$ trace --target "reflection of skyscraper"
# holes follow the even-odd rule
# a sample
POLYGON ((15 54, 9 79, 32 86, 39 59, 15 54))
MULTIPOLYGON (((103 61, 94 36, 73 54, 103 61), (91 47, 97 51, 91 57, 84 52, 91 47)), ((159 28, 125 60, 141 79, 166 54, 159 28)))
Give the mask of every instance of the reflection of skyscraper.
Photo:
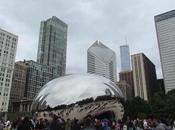
POLYGON ((113 81, 117 81, 116 70, 116 59, 115 52, 109 48, 99 41, 97 41, 88 49, 87 54, 87 69, 88 73, 92 73, 103 76, 113 81))
POLYGON ((138 96, 144 99, 145 100, 150 100, 154 93, 158 90, 157 85, 157 80, 155 66, 143 53, 139 53, 131 56, 132 62, 133 74, 134 86, 134 90, 135 96, 138 96))
POLYGON ((15 35, 4 30, 0 29, 0 112, 7 112, 9 103, 10 92, 11 90, 12 77, 14 69, 14 65, 16 53, 17 48, 18 36, 15 35))
POLYGON ((67 24, 66 24, 57 18, 57 17, 54 16, 51 18, 41 22, 40 31, 39 42, 37 58, 37 62, 43 64, 47 65, 53 68, 50 70, 53 72, 56 72, 58 76, 61 76, 65 74, 66 62, 66 57, 67 39, 67 24))
POLYGON ((121 69, 122 73, 123 71, 127 71, 131 70, 130 63, 130 59, 129 46, 127 45, 122 45, 121 47, 120 45, 120 49, 121 63, 121 69))
POLYGON ((175 10, 171 11, 166 13, 155 16, 155 23, 157 34, 158 43, 160 55, 161 62, 163 74, 165 86, 165 91, 167 92, 173 89, 175 89, 175 10))

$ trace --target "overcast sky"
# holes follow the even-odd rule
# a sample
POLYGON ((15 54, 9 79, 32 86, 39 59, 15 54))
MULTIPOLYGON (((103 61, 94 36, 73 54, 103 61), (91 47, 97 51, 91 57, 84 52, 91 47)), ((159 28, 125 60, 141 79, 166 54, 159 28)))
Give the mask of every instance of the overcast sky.
POLYGON ((127 43, 130 47, 130 53, 133 54, 142 52, 146 54, 147 57, 151 59, 156 66, 158 78, 162 77, 160 61, 158 48, 155 29, 154 22, 154 16, 161 13, 175 9, 175 0, 0 0, 0 28, 4 29, 15 34, 19 36, 19 39, 17 52, 16 61, 25 59, 30 60, 36 60, 38 44, 39 34, 40 21, 45 20, 52 16, 56 16, 68 24, 67 69, 67 73, 85 73, 87 69, 87 48, 97 40, 99 40, 107 46, 115 51, 117 56, 117 74, 120 70, 120 57, 119 46, 125 44, 126 44, 126 37, 127 39, 127 43))

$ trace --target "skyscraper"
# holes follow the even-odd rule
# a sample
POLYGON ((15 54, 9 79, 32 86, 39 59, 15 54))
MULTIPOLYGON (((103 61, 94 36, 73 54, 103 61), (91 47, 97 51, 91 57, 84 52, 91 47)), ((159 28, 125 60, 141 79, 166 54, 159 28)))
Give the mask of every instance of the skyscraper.
POLYGON ((157 34, 158 44, 160 55, 161 62, 163 75, 164 78, 165 90, 167 92, 173 89, 175 89, 175 10, 173 10, 168 12, 155 16, 155 22, 156 30, 157 34))
POLYGON ((55 78, 61 76, 65 74, 66 63, 66 59, 67 37, 67 24, 66 24, 57 18, 57 17, 54 16, 51 18, 41 22, 40 28, 39 41, 37 58, 37 62, 31 60, 27 61, 20 61, 16 63, 14 76, 13 77, 11 96, 10 100, 12 107, 12 111, 26 111, 30 110, 31 104, 31 102, 38 92, 46 83, 55 78), (22 92, 24 94, 19 94, 18 91, 22 92), (25 102, 24 103, 23 105, 21 101, 25 102), (22 107, 19 106, 24 106, 24 110, 22 107), (15 74, 17 75, 19 76, 15 76, 15 74))
POLYGON ((15 35, 4 30, 0 29, 0 112, 7 112, 9 103, 10 92, 11 90, 11 85, 13 72, 15 59, 17 46, 18 38, 19 37, 15 35))
POLYGON ((33 99, 42 87, 47 83, 53 79, 57 77, 56 76, 52 69, 53 68, 47 65, 43 65, 31 60, 28 61, 24 61, 24 64, 27 64, 28 68, 27 73, 26 83, 25 87, 24 98, 28 100, 33 100, 33 99))
POLYGON ((41 22, 40 29, 39 43, 38 47, 37 60, 38 63, 50 66, 51 67, 52 67, 53 72, 57 73, 58 76, 61 76, 65 74, 66 64, 66 57, 67 39, 67 24, 66 24, 55 16, 53 16, 53 17, 41 22))
POLYGON ((121 47, 120 45, 120 49, 121 63, 121 70, 122 72, 131 70, 130 63, 130 57, 129 46, 127 45, 122 45, 121 47))
POLYGON ((31 60, 27 61, 23 60, 25 61, 19 61, 15 63, 15 66, 13 76, 11 91, 10 96, 10 103, 9 110, 12 112, 16 112, 29 111, 31 108, 31 104, 33 99, 42 87, 47 83, 58 76, 53 72, 51 67, 50 66, 41 64, 31 60))
POLYGON ((27 74, 28 66, 22 62, 20 61, 19 61, 15 63, 14 68, 13 76, 12 81, 11 89, 10 98, 10 102, 17 101, 19 101, 23 99, 24 95, 26 82, 27 74))
POLYGON ((139 53, 131 56, 132 62, 133 74, 134 86, 134 90, 135 96, 138 96, 145 100, 150 100, 153 95, 157 90, 158 92, 157 81, 155 66, 143 53, 139 53))
POLYGON ((124 71, 119 73, 119 80, 120 82, 125 81, 128 85, 129 83, 129 88, 130 86, 129 90, 132 92, 129 92, 133 95, 131 96, 134 97, 134 89, 133 76, 133 71, 129 70, 131 71, 124 71))
POLYGON ((122 92, 124 96, 124 99, 127 100, 132 100, 133 99, 133 95, 132 88, 126 81, 121 81, 117 82, 117 84, 118 86, 122 92))
POLYGON ((27 71, 28 67, 27 65, 20 61, 19 61, 15 63, 14 68, 13 76, 12 81, 11 90, 10 94, 9 107, 8 111, 11 112, 14 107, 13 104, 15 102, 21 102, 19 101, 23 100, 25 89, 27 75, 27 71))
POLYGON ((100 41, 96 41, 91 47, 90 46, 87 52, 87 69, 88 73, 96 74, 107 78, 115 82, 117 81, 116 70, 116 59, 115 52, 106 46, 101 42, 100 41))

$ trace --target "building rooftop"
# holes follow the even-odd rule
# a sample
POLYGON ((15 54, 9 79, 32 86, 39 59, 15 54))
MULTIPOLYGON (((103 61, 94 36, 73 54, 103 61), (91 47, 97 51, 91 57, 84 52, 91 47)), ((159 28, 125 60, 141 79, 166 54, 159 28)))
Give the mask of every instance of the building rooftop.
POLYGON ((64 22, 55 16, 52 16, 52 17, 46 20, 47 21, 49 21, 61 24, 63 26, 67 27, 68 25, 64 22))
POLYGON ((5 30, 1 28, 0 27, 0 31, 2 31, 9 34, 9 35, 13 35, 13 36, 18 38, 18 36, 5 30))
POLYGON ((96 42, 89 47, 88 52, 91 52, 97 57, 103 61, 109 63, 110 62, 112 57, 115 55, 115 52, 111 49, 106 46, 101 42, 97 40, 96 42))
POLYGON ((158 22, 168 19, 175 17, 175 10, 171 10, 171 11, 166 12, 155 16, 154 19, 155 17, 155 22, 158 22))

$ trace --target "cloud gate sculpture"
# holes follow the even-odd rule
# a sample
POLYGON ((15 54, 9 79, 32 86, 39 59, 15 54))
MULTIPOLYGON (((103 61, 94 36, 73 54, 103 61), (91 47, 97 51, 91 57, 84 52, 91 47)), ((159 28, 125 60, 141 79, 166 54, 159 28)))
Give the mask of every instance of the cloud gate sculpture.
POLYGON ((68 75, 63 77, 57 78, 49 82, 44 86, 43 87, 35 98, 32 104, 32 111, 37 113, 37 117, 40 118, 44 118, 51 119, 54 114, 60 116, 65 119, 72 119, 76 118, 80 120, 82 120, 88 116, 92 116, 97 117, 106 112, 112 112, 116 119, 122 119, 124 113, 124 109, 121 103, 120 104, 120 99, 124 97, 118 86, 109 80, 103 77, 91 74, 75 74, 73 75, 68 75))

